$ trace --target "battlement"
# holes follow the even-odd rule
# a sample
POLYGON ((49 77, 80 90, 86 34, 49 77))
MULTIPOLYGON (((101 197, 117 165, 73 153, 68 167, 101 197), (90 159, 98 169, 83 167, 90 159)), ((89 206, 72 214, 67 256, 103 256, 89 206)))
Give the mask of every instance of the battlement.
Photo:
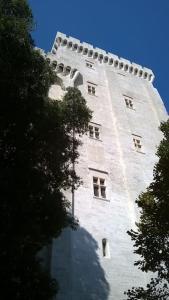
POLYGON ((61 46, 66 47, 73 51, 80 53, 85 56, 90 57, 100 62, 108 65, 120 70, 130 73, 130 74, 144 79, 152 83, 155 77, 152 71, 152 70, 129 61, 125 59, 101 49, 93 46, 87 43, 81 41, 77 39, 70 36, 68 36, 60 32, 57 32, 56 36, 51 52, 56 55, 56 50, 61 46))

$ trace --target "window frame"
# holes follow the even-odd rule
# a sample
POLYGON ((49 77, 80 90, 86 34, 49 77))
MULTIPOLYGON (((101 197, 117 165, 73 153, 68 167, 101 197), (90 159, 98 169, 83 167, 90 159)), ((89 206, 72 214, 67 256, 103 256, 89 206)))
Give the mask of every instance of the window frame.
POLYGON ((143 148, 142 137, 140 135, 132 134, 132 137, 134 148, 135 151, 141 153, 145 153, 143 152, 143 148))
POLYGON ((101 141, 101 125, 93 122, 90 122, 88 128, 89 134, 89 138, 99 141, 101 141))
POLYGON ((126 95, 123 95, 126 107, 127 108, 133 110, 135 110, 133 98, 126 95))
POLYGON ((96 96, 96 89, 97 85, 91 82, 87 82, 87 93, 91 96, 96 96))
POLYGON ((107 238, 103 238, 102 241, 102 256, 103 258, 107 258, 110 259, 111 258, 110 253, 110 251, 109 242, 107 238))
POLYGON ((93 176, 93 196, 100 199, 107 200, 106 193, 106 187, 105 183, 106 179, 102 176, 103 177, 99 177, 93 176), (104 193, 103 191, 104 189, 104 193))

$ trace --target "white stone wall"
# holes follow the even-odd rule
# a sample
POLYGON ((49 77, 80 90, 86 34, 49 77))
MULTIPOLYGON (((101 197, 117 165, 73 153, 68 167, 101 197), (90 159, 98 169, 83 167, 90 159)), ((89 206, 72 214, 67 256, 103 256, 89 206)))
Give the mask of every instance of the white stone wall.
POLYGON ((153 167, 157 159, 155 155, 156 149, 162 136, 158 128, 162 120, 166 120, 167 114, 161 99, 152 83, 154 76, 151 70, 144 68, 99 49, 62 34, 58 33, 51 52, 48 56, 52 62, 57 61, 57 71, 61 81, 62 89, 59 85, 51 87, 50 96, 54 99, 59 99, 64 93, 64 88, 70 85, 78 87, 87 101, 88 106, 93 112, 92 122, 100 125, 100 140, 93 139, 86 135, 83 138, 83 144, 79 149, 81 154, 76 170, 83 180, 83 184, 75 193, 75 214, 79 220, 79 227, 77 231, 66 230, 60 238, 54 241, 52 254, 51 269, 52 275, 59 281, 60 291, 57 296, 57 300, 124 300, 124 291, 133 286, 146 284, 146 276, 132 265, 137 258, 133 253, 132 243, 126 231, 134 227, 135 222, 138 218, 138 213, 135 204, 135 200, 139 193, 145 189, 152 179, 153 167), (93 196, 93 176, 105 179, 106 185, 106 199, 97 198, 93 196), (110 258, 103 257, 102 244, 103 237, 109 241, 110 258), (142 147, 140 152, 136 151, 133 141, 133 134, 140 137, 142 147), (88 82, 95 84, 96 95, 89 95, 87 89, 88 82), (133 109, 127 108, 124 100, 127 95, 133 101, 133 109), (139 75, 129 71, 131 66, 143 72, 139 75), (103 61, 93 58, 96 51, 99 55, 103 54, 103 61), (79 53, 80 46, 88 50, 88 54, 79 53), (74 50, 68 47, 69 42, 78 47, 74 50), (123 67, 114 67, 117 60, 119 64, 123 62, 123 67), (92 68, 86 67, 86 61, 91 62, 92 68), (63 72, 58 68, 59 64, 63 64, 63 72), (70 66, 70 73, 65 70, 70 66), (109 60, 113 59, 112 65, 109 60), (129 65, 126 72, 126 65, 129 65), (89 51, 93 51, 92 56, 89 51))

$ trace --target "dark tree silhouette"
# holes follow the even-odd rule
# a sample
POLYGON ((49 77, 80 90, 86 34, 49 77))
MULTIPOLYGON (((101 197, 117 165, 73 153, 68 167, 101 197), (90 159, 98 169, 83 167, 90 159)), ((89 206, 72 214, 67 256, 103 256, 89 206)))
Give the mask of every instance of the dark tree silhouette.
POLYGON ((75 221, 67 212, 69 204, 61 191, 79 183, 79 179, 71 168, 72 162, 78 158, 77 148, 80 143, 77 136, 84 133, 87 129, 91 115, 81 94, 77 89, 69 88, 63 101, 51 101, 48 97, 48 92, 51 84, 55 83, 56 77, 49 64, 34 47, 34 43, 30 34, 33 27, 33 17, 26 0, 0 0, 0 194, 1 198, 0 205, 0 262, 1 270, 0 274, 1 290, 4 299, 32 300, 37 299, 45 300, 50 299, 57 289, 56 284, 44 270, 37 253, 55 237, 59 235, 64 227, 77 225, 75 221), (72 138, 72 129, 76 135, 72 138), (72 152, 72 143, 75 147, 72 152))

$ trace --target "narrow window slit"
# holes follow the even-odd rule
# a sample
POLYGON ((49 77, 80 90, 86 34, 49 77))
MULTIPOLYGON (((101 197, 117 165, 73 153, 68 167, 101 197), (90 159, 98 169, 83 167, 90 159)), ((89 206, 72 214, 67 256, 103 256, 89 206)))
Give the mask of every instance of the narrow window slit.
POLYGON ((110 252, 108 240, 105 238, 103 238, 102 241, 102 247, 103 257, 108 258, 110 258, 110 252))

